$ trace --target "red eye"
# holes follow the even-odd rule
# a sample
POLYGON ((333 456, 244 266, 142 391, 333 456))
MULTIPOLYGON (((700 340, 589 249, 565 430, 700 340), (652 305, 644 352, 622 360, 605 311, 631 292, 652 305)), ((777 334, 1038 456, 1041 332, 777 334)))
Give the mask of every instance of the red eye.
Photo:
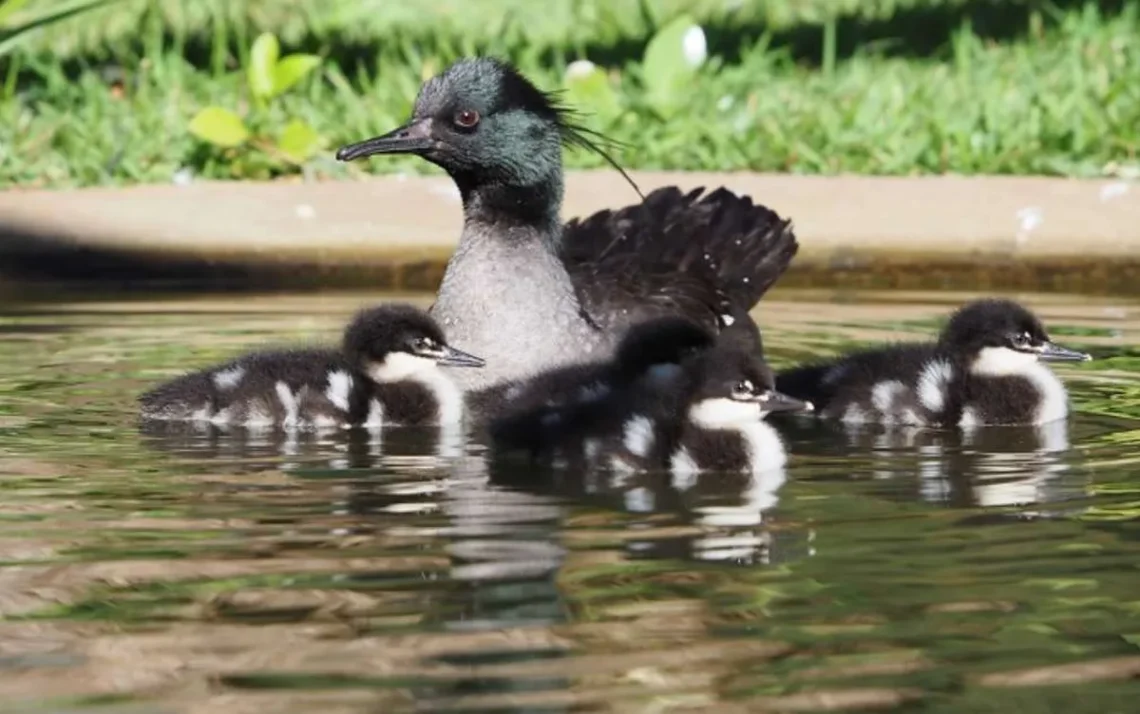
POLYGON ((463 110, 456 113, 454 119, 454 123, 460 127, 470 129, 477 125, 480 119, 479 113, 473 110, 463 110))

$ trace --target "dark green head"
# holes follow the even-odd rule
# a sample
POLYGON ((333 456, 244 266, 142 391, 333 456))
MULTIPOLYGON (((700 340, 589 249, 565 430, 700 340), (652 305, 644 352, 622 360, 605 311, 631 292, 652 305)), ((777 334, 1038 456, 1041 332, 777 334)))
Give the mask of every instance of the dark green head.
POLYGON ((575 141, 580 133, 571 123, 568 111, 558 105, 551 95, 538 89, 510 65, 492 58, 462 59, 421 86, 410 121, 387 134, 343 147, 337 153, 337 158, 346 161, 378 154, 415 154, 445 169, 453 177, 465 198, 485 187, 506 186, 551 191, 548 200, 561 201, 562 144, 575 141))
POLYGON ((556 223, 562 199, 562 146, 573 144, 596 152, 621 171, 601 146, 609 141, 575 123, 571 111, 558 103, 553 94, 540 90, 511 65, 500 60, 484 57, 459 60, 420 88, 410 121, 386 134, 342 147, 337 153, 338 160, 348 161, 379 154, 415 154, 443 168, 456 182, 468 211, 497 211, 493 219, 513 218, 524 223, 556 223))

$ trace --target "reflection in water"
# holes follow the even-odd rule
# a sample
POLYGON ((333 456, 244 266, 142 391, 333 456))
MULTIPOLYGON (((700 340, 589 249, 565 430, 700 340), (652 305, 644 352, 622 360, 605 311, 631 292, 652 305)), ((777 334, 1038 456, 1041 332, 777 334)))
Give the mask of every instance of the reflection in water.
MULTIPOLYGON (((788 476, 783 468, 755 475, 714 473, 679 482, 662 473, 630 473, 541 468, 509 456, 501 458, 459 435, 429 428, 308 432, 221 430, 216 427, 145 422, 143 431, 149 444, 182 456, 222 460, 227 468, 248 471, 272 469, 310 473, 318 470, 404 474, 411 480, 375 484, 357 479, 341 503, 331 504, 335 513, 364 515, 440 513, 448 523, 433 530, 434 535, 451 539, 452 581, 471 584, 464 617, 448 626, 492 627, 540 612, 543 623, 556 621, 559 609, 553 581, 565 551, 557 541, 566 502, 585 504, 628 515, 626 553, 633 559, 691 559, 760 566, 812 555, 812 531, 774 527, 770 521, 788 476), (526 582, 527 597, 545 587, 552 598, 544 610, 529 600, 511 615, 513 604, 500 592, 489 599, 505 608, 492 616, 484 612, 479 588, 526 582)), ((898 495, 960 508, 1015 507, 1020 517, 1067 514, 1060 503, 1084 496, 1084 478, 1069 449, 1068 424, 1063 421, 1028 427, 979 427, 965 431, 924 429, 902 425, 851 425, 793 417, 777 423, 796 457, 840 457, 848 469, 855 465, 898 495), (1050 506, 1030 511, 1033 504, 1050 506)))
POLYGON ((937 430, 901 425, 852 424, 795 419, 779 425, 802 455, 862 458, 872 478, 914 484, 917 497, 926 502, 959 507, 1021 507, 1020 515, 1056 515, 1066 511, 1055 509, 1032 511, 1023 509, 1034 504, 1057 504, 1086 496, 1084 476, 1069 443, 1069 422, 1062 420, 1034 426, 983 426, 960 430, 937 430))
MULTIPOLYGON (((787 470, 751 478, 713 473, 683 484, 661 475, 543 470, 493 459, 480 445, 430 429, 283 434, 151 426, 135 439, 133 395, 176 370, 240 351, 257 342, 328 333, 362 301, 356 296, 269 301, 274 311, 255 314, 229 300, 152 312, 124 304, 80 312, 52 308, 50 322, 68 330, 6 329, 0 343, 0 467, 6 487, 0 517, 0 708, 26 710, 357 712, 401 711, 866 710, 903 706, 950 711, 1130 711, 1135 708, 1136 570, 1138 424, 1110 414, 1136 413, 1135 324, 1096 340, 1122 357, 1076 369, 1099 381, 1072 381, 1076 411, 1069 425, 970 432, 861 431, 796 419, 779 422, 793 456, 787 470)), ((800 360, 847 339, 890 337, 868 329, 946 312, 908 296, 903 303, 778 303, 765 311, 774 355, 800 360)), ((1093 333, 1105 319, 1096 308, 1066 298, 1056 309, 1093 333)), ((42 314, 5 319, 44 323, 42 314)))
POLYGON ((767 527, 765 515, 778 504, 778 492, 788 478, 783 467, 759 474, 710 473, 681 481, 670 479, 669 474, 547 469, 493 456, 479 443, 464 444, 462 436, 430 428, 405 428, 308 431, 222 429, 214 425, 142 421, 140 430, 147 445, 186 458, 216 460, 223 469, 245 474, 273 469, 311 475, 317 470, 394 472, 415 477, 413 481, 369 487, 358 482, 343 503, 333 504, 335 514, 381 514, 443 512, 450 523, 435 534, 457 538, 450 551, 457 561, 452 577, 458 580, 531 576, 557 571, 563 549, 538 538, 535 524, 541 523, 545 533, 557 533, 564 500, 588 503, 611 510, 652 517, 663 513, 673 515, 677 525, 691 526, 684 537, 631 538, 626 545, 632 558, 690 558, 760 565, 788 558, 773 555, 774 536, 767 527), (445 469, 450 476, 430 482, 423 477, 445 469))

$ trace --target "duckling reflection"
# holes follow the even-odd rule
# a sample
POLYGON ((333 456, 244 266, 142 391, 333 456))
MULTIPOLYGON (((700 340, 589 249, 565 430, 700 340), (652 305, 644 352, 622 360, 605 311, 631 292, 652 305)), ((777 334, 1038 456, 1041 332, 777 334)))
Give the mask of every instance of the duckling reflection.
POLYGON ((463 452, 463 433, 448 426, 341 428, 287 429, 262 429, 197 422, 141 420, 138 427, 141 441, 148 447, 180 458, 216 461, 214 468, 236 473, 257 473, 270 470, 294 472, 317 468, 344 470, 417 467, 433 468, 463 452))
POLYGON ((782 535, 781 555, 773 551, 775 540, 769 530, 769 515, 779 503, 779 492, 788 479, 784 466, 760 471, 713 471, 673 473, 664 469, 640 471, 612 470, 585 467, 540 469, 513 459, 501 458, 493 450, 490 462, 492 481, 498 485, 566 498, 587 506, 637 516, 631 521, 625 520, 627 531, 648 530, 653 537, 627 539, 626 546, 629 556, 640 559, 677 558, 752 564, 762 564, 799 558, 806 552, 801 532, 782 535))
POLYGON ((808 456, 844 457, 844 478, 850 478, 853 462, 857 467, 856 473, 866 473, 880 481, 892 483, 891 494, 959 508, 1015 507, 1024 515, 1045 515, 1062 511, 1055 508, 1033 511, 1024 509, 1035 504, 1057 504, 1083 496, 1085 486, 1076 455, 1069 449, 1069 425, 1065 419, 1037 425, 1007 426, 978 426, 960 429, 936 430, 904 425, 849 424, 813 425, 792 422, 777 424, 792 448, 808 456), (898 489, 901 483, 914 484, 914 490, 898 489))

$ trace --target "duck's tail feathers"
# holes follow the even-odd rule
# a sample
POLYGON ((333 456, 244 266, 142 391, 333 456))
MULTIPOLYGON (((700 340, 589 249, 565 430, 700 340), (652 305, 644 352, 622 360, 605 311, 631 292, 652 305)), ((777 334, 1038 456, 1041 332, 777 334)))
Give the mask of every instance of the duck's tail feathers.
POLYGON ((602 211, 581 220, 573 219, 564 226, 562 250, 567 262, 597 263, 632 259, 656 270, 666 264, 676 271, 699 276, 714 283, 727 308, 750 310, 786 270, 799 247, 790 222, 769 209, 723 187, 708 193, 700 187, 685 194, 674 185, 652 191, 642 203, 615 210, 602 211))
POLYGON ((736 309, 751 310, 786 271, 798 250, 798 244, 791 223, 763 205, 754 204, 749 197, 738 195, 722 187, 704 196, 697 205, 707 210, 709 221, 700 229, 704 250, 702 257, 717 276, 719 289, 727 296, 730 306, 736 309))

